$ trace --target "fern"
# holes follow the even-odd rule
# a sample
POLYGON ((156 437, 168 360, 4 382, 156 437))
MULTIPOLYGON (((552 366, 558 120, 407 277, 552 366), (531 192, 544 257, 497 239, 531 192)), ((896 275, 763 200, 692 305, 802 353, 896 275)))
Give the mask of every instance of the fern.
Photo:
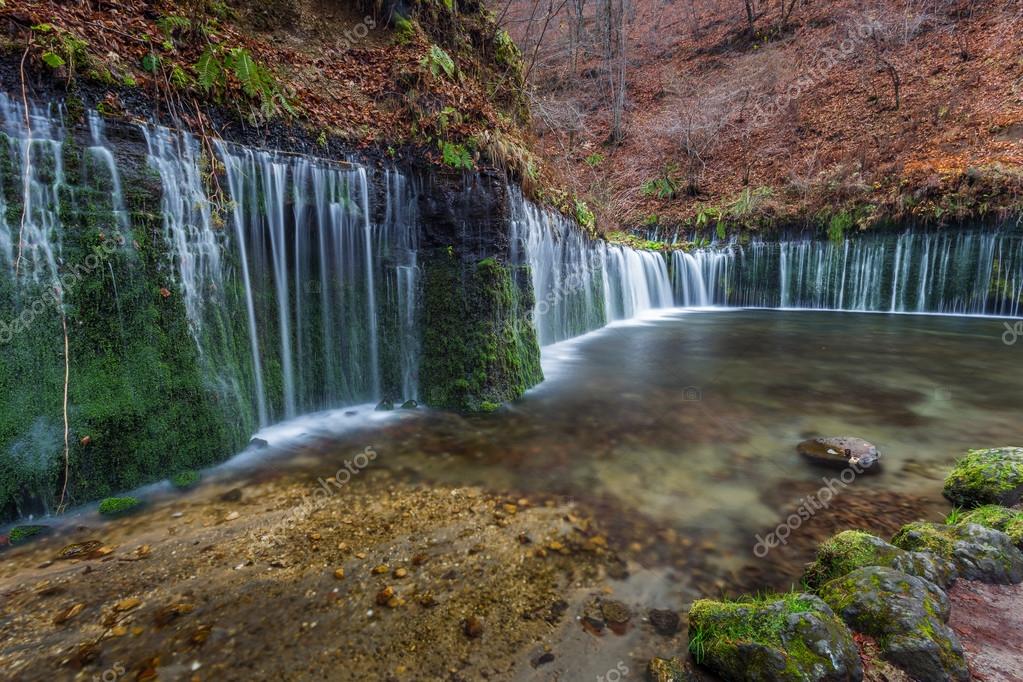
POLYGON ((473 161, 467 149, 462 145, 444 141, 440 143, 440 148, 442 152, 443 162, 447 165, 457 169, 470 170, 474 167, 473 161))
POLYGON ((225 73, 223 64, 216 54, 212 45, 202 55, 199 60, 193 68, 196 74, 199 86, 205 91, 209 91, 214 88, 224 86, 225 73))
POLYGON ((429 52, 420 62, 421 65, 429 70, 434 77, 438 77, 443 73, 449 78, 454 78, 455 72, 455 63, 448 53, 436 45, 431 45, 429 52))

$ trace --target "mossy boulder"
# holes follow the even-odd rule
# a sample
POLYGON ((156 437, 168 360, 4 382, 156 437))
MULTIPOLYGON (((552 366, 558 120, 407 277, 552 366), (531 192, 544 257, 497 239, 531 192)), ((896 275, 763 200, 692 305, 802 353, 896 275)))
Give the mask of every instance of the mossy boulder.
POLYGON ((819 546, 815 561, 808 565, 804 575, 807 585, 816 589, 832 579, 842 576, 858 568, 869 566, 882 566, 896 569, 933 582, 943 587, 949 586, 957 577, 957 570, 951 561, 931 553, 904 550, 864 531, 848 530, 840 533, 825 541, 819 546))
POLYGON ((933 681, 944 680, 967 681, 970 677, 962 646, 954 632, 946 625, 950 612, 948 596, 934 583, 887 567, 871 566, 857 569, 846 575, 826 583, 819 592, 824 601, 855 630, 875 638, 885 658, 906 671, 913 679, 933 681))
POLYGON ((698 662, 725 679, 770 680, 862 680, 863 672, 857 649, 850 632, 822 600, 812 595, 794 593, 735 601, 700 600, 694 603, 689 613, 690 648, 698 662))
POLYGON ((952 526, 934 523, 916 522, 904 526, 892 540, 893 545, 909 551, 927 551, 953 562, 960 576, 966 579, 999 584, 1014 584, 1023 582, 1023 552, 1016 548, 1005 533, 973 523, 952 526))
POLYGON ((678 657, 673 657, 669 659, 659 658, 653 658, 649 661, 646 673, 648 682, 694 682, 703 678, 691 668, 689 663, 678 657))
POLYGON ((22 525, 13 527, 8 535, 8 539, 11 545, 15 545, 27 542, 35 538, 40 537, 49 533, 51 529, 47 526, 43 525, 22 525))
POLYGON ((176 474, 170 478, 171 485, 180 490, 187 490, 197 486, 201 479, 201 475, 196 471, 190 470, 176 474))
POLYGON ((1023 512, 996 505, 984 505, 964 514, 955 524, 974 523, 1005 533, 1017 547, 1023 549, 1023 512))
POLYGON ((945 481, 943 493, 953 504, 966 508, 971 508, 990 504, 1006 506, 1012 506, 1018 503, 1023 495, 1023 447, 1002 447, 989 449, 970 450, 965 457, 958 461, 945 481))
POLYGON ((99 511, 102 515, 109 516, 117 516, 127 514, 136 510, 141 506, 141 501, 133 497, 110 497, 102 500, 99 505, 99 511))

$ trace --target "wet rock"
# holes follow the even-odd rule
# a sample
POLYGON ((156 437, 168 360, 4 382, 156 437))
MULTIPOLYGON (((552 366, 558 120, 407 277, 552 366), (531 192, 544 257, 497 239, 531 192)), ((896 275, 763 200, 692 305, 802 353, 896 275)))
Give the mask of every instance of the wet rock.
POLYGON ((464 633, 468 638, 473 639, 479 638, 483 634, 484 628, 484 624, 482 620, 475 616, 469 616, 462 623, 464 633))
POLYGON ((59 560, 64 560, 81 559, 89 557, 94 554, 103 546, 101 542, 94 540, 70 544, 64 547, 58 554, 56 558, 59 560))
POLYGON ((666 636, 671 636, 677 633, 680 623, 680 617, 677 612, 670 610, 650 609, 648 616, 649 620, 657 633, 666 636))
POLYGON ((394 405, 392 401, 388 400, 383 400, 375 406, 375 411, 390 411, 394 410, 394 405))
POLYGON ((241 488, 232 488, 219 496, 220 501, 233 503, 242 500, 243 492, 241 488))
POLYGON ((903 669, 914 679, 967 681, 969 676, 963 649, 956 635, 946 624, 951 609, 947 595, 933 583, 894 569, 874 566, 861 568, 826 584, 819 590, 822 597, 854 630, 875 637, 885 658, 903 669))
POLYGON ((387 605, 390 600, 395 597, 395 592, 392 586, 386 586, 377 593, 375 600, 378 605, 387 605))
POLYGON ((418 404, 416 400, 412 400, 410 399, 401 404, 400 408, 406 410, 418 409, 418 404))
POLYGON ((859 469, 858 473, 876 472, 880 469, 879 460, 879 452, 874 445, 862 439, 853 437, 821 437, 803 441, 797 447, 797 451, 806 458, 815 463, 839 468, 852 467, 859 469))
POLYGON ((863 672, 858 651, 849 631, 827 604, 814 595, 794 593, 730 602, 703 599, 694 603, 689 613, 690 650, 695 653, 697 661, 725 679, 835 681, 862 680, 863 672))
POLYGON ((819 545, 815 560, 807 568, 804 574, 804 580, 809 587, 816 589, 832 579, 840 577, 858 568, 869 566, 885 566, 922 578, 946 588, 958 577, 957 569, 951 561, 929 552, 908 551, 892 545, 877 537, 862 531, 849 530, 841 532, 819 545))
POLYGON ((648 663, 646 673, 648 682, 694 682, 700 678, 691 668, 689 663, 678 657, 667 659, 654 657, 648 663))
POLYGON ((269 447, 269 443, 264 439, 256 437, 251 439, 248 445, 248 448, 253 449, 263 449, 269 447))
POLYGON ((624 603, 614 600, 602 601, 600 610, 601 614, 606 622, 619 625, 627 623, 631 618, 631 613, 628 607, 624 603))
POLYGON ((344 568, 340 567, 334 570, 334 578, 339 580, 344 579, 345 575, 344 568))
POLYGON ((57 626, 65 624, 83 611, 86 605, 82 603, 77 603, 58 613, 53 622, 57 626))
POLYGON ((130 598, 122 599, 114 605, 113 609, 117 612, 125 612, 133 609, 141 605, 142 601, 136 597, 132 597, 130 598))
POLYGON ((989 504, 1005 506, 1013 506, 1023 498, 1023 447, 1002 447, 989 449, 970 450, 965 457, 957 462, 954 468, 945 480, 943 493, 953 504, 966 508, 972 508, 989 504))
POLYGON ((194 605, 187 603, 176 603, 167 605, 157 609, 153 617, 154 623, 158 628, 164 627, 184 615, 191 613, 195 609, 194 605))
POLYGON ((546 652, 534 658, 531 662, 532 666, 536 668, 549 663, 553 662, 555 659, 555 654, 548 652, 546 652))
POLYGON ((975 523, 985 527, 1004 532, 1017 547, 1023 549, 1023 512, 996 505, 983 505, 961 516, 954 524, 958 525, 969 523, 975 523))
POLYGON ((927 551, 954 563, 960 576, 965 579, 1000 584, 1014 584, 1023 582, 1023 552, 1016 548, 1007 534, 976 524, 969 523, 952 526, 923 522, 916 522, 904 526, 892 540, 893 544, 906 550, 927 551))

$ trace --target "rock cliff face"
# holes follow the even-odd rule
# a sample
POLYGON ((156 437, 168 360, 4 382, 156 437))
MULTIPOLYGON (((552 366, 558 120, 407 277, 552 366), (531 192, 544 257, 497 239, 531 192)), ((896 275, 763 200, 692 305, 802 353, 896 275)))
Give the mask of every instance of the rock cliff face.
POLYGON ((0 509, 4 518, 48 511, 63 501, 78 503, 221 460, 240 449, 258 427, 305 413, 362 402, 419 400, 431 406, 488 411, 540 381, 539 350, 530 318, 533 296, 528 268, 511 262, 508 187, 503 175, 444 171, 426 163, 406 165, 330 150, 333 161, 288 151, 288 134, 281 133, 271 153, 242 136, 232 142, 143 123, 105 120, 93 110, 77 122, 66 106, 30 104, 27 124, 21 99, 0 93, 2 217, 0 221, 0 306, 5 357, 0 380, 8 399, 0 410, 0 509), (65 384, 68 389, 66 430, 63 417, 65 384))

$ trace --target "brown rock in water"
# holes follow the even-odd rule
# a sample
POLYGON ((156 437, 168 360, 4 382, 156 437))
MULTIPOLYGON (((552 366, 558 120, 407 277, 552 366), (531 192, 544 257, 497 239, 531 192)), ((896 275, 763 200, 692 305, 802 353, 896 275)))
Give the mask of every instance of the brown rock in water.
POLYGON ((631 617, 631 613, 627 606, 619 601, 610 600, 601 602, 601 614, 606 622, 614 624, 623 624, 628 622, 631 617))
POLYGON ((874 445, 862 439, 854 437, 821 437, 803 441, 797 447, 797 451, 803 456, 815 463, 839 468, 852 467, 859 469, 859 473, 873 473, 880 470, 879 453, 874 445))
POLYGON ((95 553, 103 546, 101 542, 93 540, 84 542, 71 544, 64 547, 59 553, 57 558, 61 560, 81 559, 89 557, 95 553))
POLYGON ((678 631, 680 622, 680 616, 675 611, 669 610, 651 609, 648 615, 650 621, 657 633, 666 636, 672 636, 678 631))
POLYGON ((484 626, 483 621, 475 616, 471 616, 463 621, 463 631, 465 635, 471 639, 479 638, 483 634, 484 626))

